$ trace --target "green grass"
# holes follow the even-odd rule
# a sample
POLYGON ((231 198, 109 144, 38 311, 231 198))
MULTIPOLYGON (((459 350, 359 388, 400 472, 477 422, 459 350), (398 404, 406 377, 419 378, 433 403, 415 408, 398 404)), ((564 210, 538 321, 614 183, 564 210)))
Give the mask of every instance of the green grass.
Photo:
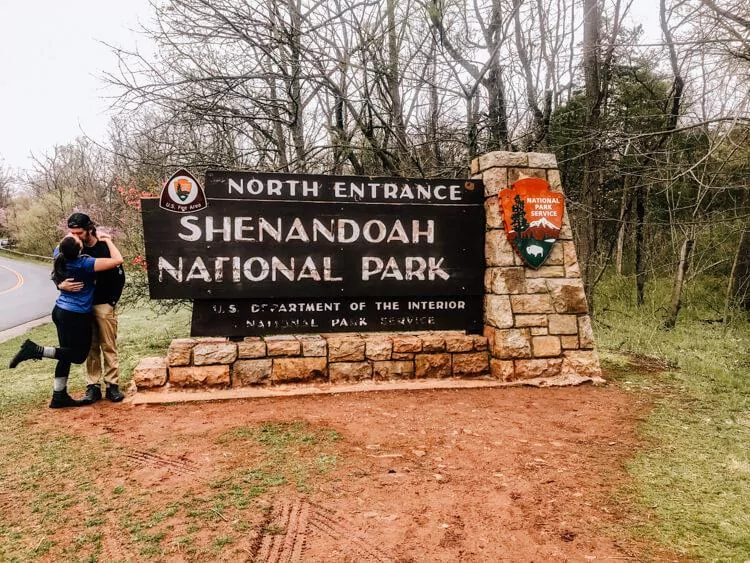
MULTIPOLYGON (((203 485, 173 493, 157 507, 152 490, 125 476, 103 483, 98 479, 122 462, 123 451, 116 439, 73 436, 63 426, 52 432, 40 430, 27 420, 44 413, 50 395, 53 361, 25 362, 13 371, 5 367, 26 336, 44 345, 56 342, 54 326, 34 328, 29 334, 0 344, 0 423, 4 431, 0 446, 0 483, 23 501, 13 510, 0 510, 0 561, 67 560, 101 560, 105 530, 115 523, 118 534, 134 559, 229 559, 243 555, 238 544, 269 506, 263 499, 285 487, 308 492, 339 463, 339 433, 298 422, 269 422, 255 426, 239 426, 211 439, 214 446, 225 449, 243 463, 213 470, 203 485), (63 546, 56 538, 61 527, 74 531, 72 543, 63 546)), ((637 310, 632 304, 632 280, 608 279, 599 289, 595 327, 603 363, 618 386, 630 392, 647 396, 656 405, 640 428, 646 446, 627 464, 634 485, 624 493, 650 516, 635 523, 633 532, 683 554, 705 561, 746 561, 750 552, 750 336, 749 323, 737 314, 728 327, 714 322, 721 314, 721 284, 717 282, 687 286, 684 308, 674 331, 660 330, 668 297, 668 283, 648 285, 646 305, 637 310)), ((121 383, 126 386, 136 363, 144 356, 163 355, 171 339, 188 335, 188 311, 159 312, 146 307, 124 307, 120 315, 121 383)), ((74 367, 71 377, 71 391, 79 394, 84 386, 82 368, 74 367)), ((169 443, 165 442, 148 445, 155 451, 169 443)))
MULTIPOLYGON (((3 429, 3 438, 0 442, 0 481, 23 497, 23 505, 12 511, 0 510, 0 561, 28 561, 55 553, 55 558, 65 560, 97 560, 101 551, 101 527, 105 523, 107 512, 129 500, 128 491, 122 484, 103 492, 95 483, 97 476, 106 474, 112 461, 123 453, 111 440, 94 438, 87 440, 71 435, 62 427, 55 432, 41 431, 27 424, 27 418, 37 413, 46 414, 55 364, 48 360, 22 362, 14 371, 7 368, 8 363, 24 339, 29 338, 41 344, 55 345, 57 340, 54 326, 50 324, 33 329, 26 334, 0 344, 0 423, 3 429), (57 539, 59 527, 70 527, 78 533, 69 545, 59 545, 57 539)), ((188 312, 166 315, 135 308, 124 308, 120 315, 120 334, 121 384, 127 387, 133 368, 142 356, 164 353, 172 338, 185 336, 189 322, 188 312)), ((82 367, 73 366, 69 386, 72 394, 81 393, 85 385, 82 367)))
MULTIPOLYGON (((103 559, 106 536, 114 534, 123 546, 129 560, 234 560, 248 556, 240 545, 252 528, 262 525, 269 503, 268 497, 287 486, 306 492, 337 465, 339 436, 335 431, 298 422, 275 422, 234 428, 222 435, 202 438, 230 453, 233 464, 211 468, 202 480, 182 489, 173 490, 145 485, 129 476, 126 457, 127 451, 116 437, 76 436, 64 427, 40 429, 33 421, 48 414, 54 361, 23 362, 14 371, 5 367, 25 337, 44 345, 56 343, 55 327, 48 324, 0 345, 0 423, 4 431, 0 443, 0 486, 12 492, 13 510, 0 509, 0 561, 21 562, 38 560, 95 561, 103 559), (60 541, 60 530, 66 530, 67 542, 60 541)), ((120 311, 119 344, 122 386, 128 386, 134 366, 143 356, 164 355, 172 339, 187 336, 190 323, 188 310, 166 312, 132 305, 120 311)), ((69 387, 74 395, 84 391, 83 367, 73 366, 69 387)), ((150 451, 158 452, 172 444, 175 437, 165 433, 164 441, 147 444, 150 451)), ((184 405, 165 407, 184 409, 184 405)))
POLYGON ((636 480, 631 495, 657 517, 637 526, 637 531, 681 553, 706 561, 746 561, 750 555, 750 374, 750 325, 738 314, 728 326, 715 322, 721 312, 721 285, 710 281, 702 286, 689 286, 685 296, 685 305, 675 329, 667 331, 660 328, 665 311, 659 304, 668 303, 668 282, 649 286, 646 304, 639 309, 633 306, 632 280, 610 279, 599 289, 596 331, 604 365, 627 390, 648 394, 655 399, 655 408, 641 428, 648 447, 631 460, 627 469, 636 480), (646 373, 628 368, 628 361, 648 367, 646 373))
POLYGON ((37 257, 15 251, 11 251, 4 248, 0 248, 0 257, 46 266, 51 266, 52 262, 51 254, 48 258, 42 256, 37 257))
POLYGON ((336 466, 335 444, 340 440, 340 435, 335 431, 315 428, 302 422, 280 423, 262 423, 258 428, 239 427, 219 437, 217 442, 234 450, 248 444, 256 444, 263 447, 264 456, 255 466, 238 471, 232 478, 232 502, 237 506, 247 504, 248 500, 266 492, 269 488, 282 485, 288 482, 293 483, 298 491, 305 492, 310 490, 316 476, 325 474, 336 466))
MULTIPOLYGON (((142 357, 153 355, 163 355, 172 339, 188 336, 191 314, 185 309, 165 314, 145 307, 122 307, 119 312, 118 346, 120 362, 120 387, 127 387, 134 367, 142 357)), ((49 399, 54 371, 54 361, 43 360, 22 362, 13 371, 6 367, 24 339, 29 338, 42 345, 57 345, 57 332, 52 323, 33 329, 27 333, 0 344, 0 418, 8 413, 17 414, 19 409, 26 411, 31 408, 38 408, 49 399)), ((69 385, 71 391, 80 391, 85 387, 84 372, 85 367, 73 365, 69 385)))

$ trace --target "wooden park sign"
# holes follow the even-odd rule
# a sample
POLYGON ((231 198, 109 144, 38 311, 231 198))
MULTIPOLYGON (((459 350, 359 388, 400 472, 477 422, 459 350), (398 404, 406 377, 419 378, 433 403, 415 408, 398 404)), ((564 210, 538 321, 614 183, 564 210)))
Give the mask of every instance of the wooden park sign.
POLYGON ((538 178, 524 178, 517 181, 508 189, 502 190, 499 195, 505 229, 509 241, 515 251, 527 266, 537 269, 546 261, 561 231, 564 209, 564 195, 559 192, 552 192, 546 180, 538 178))
POLYGON ((232 336, 309 332, 464 329, 481 332, 484 261, 484 203, 482 183, 477 180, 373 178, 366 177, 271 174, 231 171, 207 171, 205 185, 206 207, 193 212, 180 212, 160 207, 157 199, 141 200, 150 295, 154 299, 194 299, 192 334, 232 336))

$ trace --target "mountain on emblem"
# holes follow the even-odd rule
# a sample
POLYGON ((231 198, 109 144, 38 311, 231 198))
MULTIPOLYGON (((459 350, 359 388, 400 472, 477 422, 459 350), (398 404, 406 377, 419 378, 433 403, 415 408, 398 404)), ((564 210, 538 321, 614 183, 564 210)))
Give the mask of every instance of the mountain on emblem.
POLYGON ((554 244, 557 240, 561 229, 564 209, 564 197, 562 193, 551 191, 546 180, 538 178, 524 178, 517 181, 510 188, 499 192, 499 197, 506 234, 511 245, 526 265, 538 269, 547 259, 554 244))
POLYGON ((184 169, 180 169, 167 180, 163 187, 160 197, 160 207, 166 210, 179 213, 183 213, 194 212, 206 208, 208 204, 202 187, 198 181, 191 173, 184 169))
POLYGON ((544 217, 538 220, 533 221, 529 224, 531 228, 539 227, 551 229, 553 230, 558 228, 554 224, 544 217))

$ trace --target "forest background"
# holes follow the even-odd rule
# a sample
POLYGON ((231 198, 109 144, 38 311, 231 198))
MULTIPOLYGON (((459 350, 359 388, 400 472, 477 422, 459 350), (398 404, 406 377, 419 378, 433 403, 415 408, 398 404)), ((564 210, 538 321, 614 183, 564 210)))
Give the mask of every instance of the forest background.
MULTIPOLYGON (((615 386, 645 397, 655 405, 638 432, 645 445, 626 464, 633 481, 631 495, 657 517, 641 519, 638 532, 700 560, 745 561, 750 550, 750 451, 750 381, 750 184, 750 4, 742 0, 656 0, 649 8, 662 33, 653 40, 634 21, 630 0, 325 0, 154 0, 146 30, 155 48, 147 53, 111 47, 118 67, 103 76, 117 96, 107 139, 77 138, 35 155, 28 170, 12 170, 0 160, 0 241, 8 241, 14 251, 45 256, 64 233, 66 217, 74 210, 84 211, 115 234, 128 262, 127 301, 146 298, 139 197, 157 192, 176 168, 186 167, 198 174, 210 167, 274 172, 466 178, 472 157, 495 150, 553 152, 559 164, 606 377, 615 386)), ((151 305, 123 309, 121 350, 124 381, 141 356, 163 354, 170 339, 187 331, 187 311, 156 316, 151 305)), ((20 407, 47 395, 49 376, 42 367, 26 366, 25 376, 0 372, 0 416, 19 458, 42 443, 20 407)), ((40 341, 54 337, 47 326, 34 336, 40 341)), ((21 341, 0 345, 7 358, 21 341)), ((33 529, 34 552, 47 553, 33 529)), ((57 484, 61 468, 49 471, 57 484)))
POLYGON ((60 237, 71 210, 84 210, 119 237, 132 273, 131 297, 144 296, 138 273, 144 266, 138 198, 158 193, 164 180, 178 167, 245 169, 276 172, 465 178, 472 157, 494 150, 555 152, 561 169, 587 294, 595 316, 597 284, 613 275, 627 276, 635 305, 644 305, 649 281, 670 284, 659 306, 662 327, 673 328, 681 311, 685 285, 700 282, 708 322, 726 322, 750 310, 750 105, 750 5, 739 0, 662 0, 653 9, 661 30, 660 40, 645 44, 641 25, 629 26, 631 3, 626 0, 517 0, 437 1, 356 0, 302 1, 171 0, 153 3, 150 22, 143 30, 155 47, 147 56, 112 46, 118 67, 102 75, 118 94, 107 140, 81 137, 33 156, 32 168, 18 173, 0 164, 0 234, 18 251, 46 256, 60 237))

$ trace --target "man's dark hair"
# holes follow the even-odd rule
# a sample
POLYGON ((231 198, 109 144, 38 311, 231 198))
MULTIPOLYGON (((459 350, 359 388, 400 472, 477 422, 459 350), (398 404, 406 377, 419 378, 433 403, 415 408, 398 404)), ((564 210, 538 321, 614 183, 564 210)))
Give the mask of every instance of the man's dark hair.
POLYGON ((89 216, 83 213, 74 213, 68 218, 67 222, 68 228, 81 228, 90 233, 95 237, 97 236, 96 228, 95 223, 91 220, 89 216))
POLYGON ((67 219, 67 224, 68 228, 81 228, 88 229, 95 226, 89 216, 83 213, 74 213, 67 219))

